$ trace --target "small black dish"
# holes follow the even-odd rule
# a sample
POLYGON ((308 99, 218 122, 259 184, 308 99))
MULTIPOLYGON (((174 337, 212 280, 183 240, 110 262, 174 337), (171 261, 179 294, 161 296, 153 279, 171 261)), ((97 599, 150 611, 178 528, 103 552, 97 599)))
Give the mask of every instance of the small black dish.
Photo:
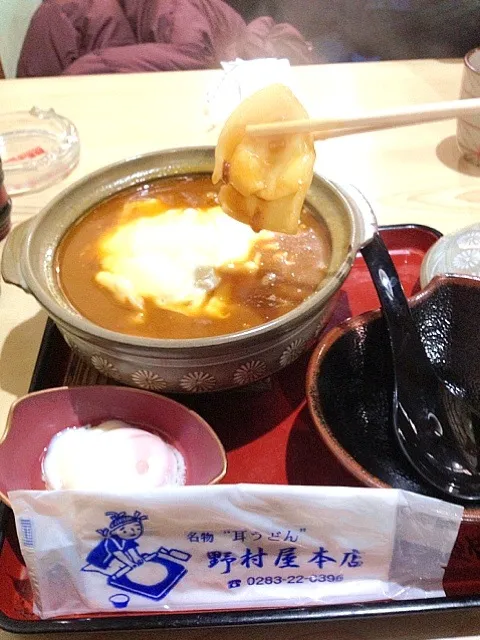
MULTIPOLYGON (((391 351, 387 329, 380 311, 366 313, 348 320, 328 333, 319 343, 312 356, 307 377, 307 394, 310 411, 315 425, 324 441, 344 467, 365 485, 375 487, 394 487, 444 499, 444 495, 438 493, 418 476, 408 462, 395 439, 391 423, 391 402, 393 385, 391 351)), ((440 377, 461 391, 473 406, 480 406, 480 279, 461 276, 440 276, 433 279, 425 289, 409 300, 415 322, 428 357, 440 377)), ((469 502, 465 512, 464 520, 480 522, 480 502, 469 502)))

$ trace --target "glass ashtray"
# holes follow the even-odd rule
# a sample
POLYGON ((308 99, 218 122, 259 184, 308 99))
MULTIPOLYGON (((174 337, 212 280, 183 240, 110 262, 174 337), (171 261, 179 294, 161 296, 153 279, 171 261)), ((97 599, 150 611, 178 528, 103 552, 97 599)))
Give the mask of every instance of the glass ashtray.
POLYGON ((0 155, 5 176, 5 185, 8 193, 12 195, 41 190, 56 183, 68 175, 78 163, 80 150, 77 130, 73 123, 66 118, 57 114, 53 109, 44 110, 34 107, 29 111, 20 111, 0 115, 0 155))
POLYGON ((434 276, 442 274, 465 275, 480 277, 480 222, 474 224, 442 237, 431 247, 425 256, 421 266, 420 283, 423 289, 434 276))

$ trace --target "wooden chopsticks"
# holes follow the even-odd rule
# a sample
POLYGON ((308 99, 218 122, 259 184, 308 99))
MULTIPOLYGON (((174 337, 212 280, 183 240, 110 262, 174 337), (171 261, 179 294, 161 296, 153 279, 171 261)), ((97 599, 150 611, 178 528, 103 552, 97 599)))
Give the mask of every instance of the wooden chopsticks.
POLYGON ((246 134, 254 136, 261 136, 280 135, 298 133, 313 133, 315 139, 323 139, 357 133, 437 121, 472 114, 480 114, 480 98, 473 98, 416 105, 411 105, 400 108, 381 110, 350 118, 341 119, 335 118, 310 119, 246 125, 246 134))

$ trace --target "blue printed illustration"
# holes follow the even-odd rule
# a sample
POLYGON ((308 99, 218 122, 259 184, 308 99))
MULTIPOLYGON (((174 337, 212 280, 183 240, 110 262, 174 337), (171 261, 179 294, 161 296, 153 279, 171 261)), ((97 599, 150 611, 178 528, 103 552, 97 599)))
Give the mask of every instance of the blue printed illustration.
MULTIPOLYGON (((81 571, 101 573, 106 576, 107 584, 117 589, 149 598, 157 601, 163 599, 188 572, 183 563, 191 559, 191 554, 177 549, 168 549, 161 547, 152 553, 140 553, 138 541, 144 533, 143 521, 148 519, 148 515, 142 515, 140 511, 135 511, 132 516, 124 512, 105 512, 110 519, 108 528, 96 529, 102 538, 86 557, 86 564, 81 571)), ((115 608, 125 608, 129 601, 128 597, 118 594, 110 599, 115 608)))
POLYGON ((127 607, 130 601, 130 597, 128 595, 124 594, 118 594, 118 593, 111 596, 110 596, 109 600, 115 608, 119 608, 119 609, 127 607))

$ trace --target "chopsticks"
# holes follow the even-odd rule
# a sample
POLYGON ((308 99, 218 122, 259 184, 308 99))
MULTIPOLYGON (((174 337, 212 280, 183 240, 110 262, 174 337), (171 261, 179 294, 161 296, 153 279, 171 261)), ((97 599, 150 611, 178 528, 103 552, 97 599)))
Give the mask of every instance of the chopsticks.
POLYGON ((334 118, 308 119, 248 125, 246 127, 246 134, 254 136, 261 136, 280 135, 298 133, 313 133, 315 139, 319 140, 351 134, 437 121, 476 113, 480 114, 480 98, 471 98, 406 106, 400 108, 381 110, 354 117, 342 119, 334 118))

